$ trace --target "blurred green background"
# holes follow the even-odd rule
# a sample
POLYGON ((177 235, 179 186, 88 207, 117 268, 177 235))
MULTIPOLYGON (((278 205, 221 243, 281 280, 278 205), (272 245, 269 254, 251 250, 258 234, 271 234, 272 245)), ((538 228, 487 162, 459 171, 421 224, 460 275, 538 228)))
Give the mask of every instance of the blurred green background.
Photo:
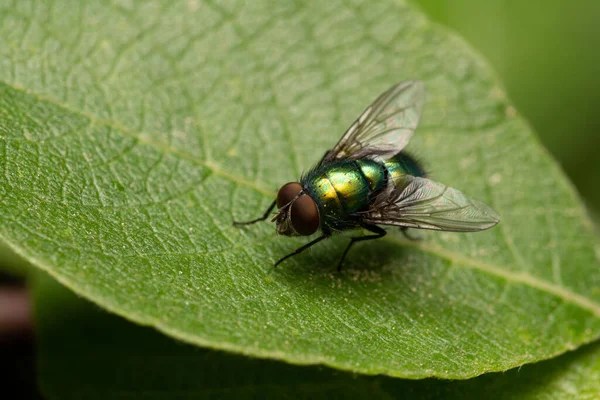
POLYGON ((564 1, 560 0, 532 1, 506 0, 410 0, 426 12, 432 20, 449 27, 465 39, 488 60, 499 76, 505 87, 509 97, 516 106, 522 116, 529 121, 541 140, 563 167, 574 183, 588 206, 597 213, 600 208, 600 0, 564 1))

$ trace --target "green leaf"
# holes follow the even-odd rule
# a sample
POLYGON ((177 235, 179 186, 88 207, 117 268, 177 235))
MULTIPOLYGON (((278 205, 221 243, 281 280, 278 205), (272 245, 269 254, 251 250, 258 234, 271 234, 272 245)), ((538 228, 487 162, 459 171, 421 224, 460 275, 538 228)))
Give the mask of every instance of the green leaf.
POLYGON ((600 336, 600 269, 591 225, 571 185, 511 107, 489 68, 458 39, 433 24, 401 1, 304 3, 259 1, 218 3, 209 2, 57 2, 24 2, 0 8, 0 171, 4 171, 0 186, 0 237, 16 251, 77 293, 122 316, 193 344, 301 364, 322 364, 363 373, 416 378, 431 377, 465 378, 552 357, 600 336), (406 242, 395 230, 387 238, 353 248, 344 274, 335 274, 334 267, 348 239, 339 236, 273 270, 272 263, 307 240, 278 237, 268 222, 238 230, 230 222, 256 217, 267 207, 279 185, 296 178, 334 144, 343 131, 376 96, 398 80, 424 79, 428 93, 422 124, 409 148, 427 161, 433 177, 493 206, 504 218, 496 228, 479 234, 425 234, 423 242, 406 242))
POLYGON ((90 399, 223 398, 351 398, 356 399, 391 398, 414 399, 594 399, 600 397, 600 344, 590 345, 552 360, 526 366, 503 373, 494 373, 464 381, 447 381, 435 379, 413 380, 395 379, 381 376, 373 377, 358 376, 324 368, 288 366, 279 362, 259 360, 199 349, 177 343, 147 328, 140 327, 108 314, 79 299, 46 276, 39 274, 35 279, 34 290, 39 346, 39 377, 44 394, 50 399, 90 399))

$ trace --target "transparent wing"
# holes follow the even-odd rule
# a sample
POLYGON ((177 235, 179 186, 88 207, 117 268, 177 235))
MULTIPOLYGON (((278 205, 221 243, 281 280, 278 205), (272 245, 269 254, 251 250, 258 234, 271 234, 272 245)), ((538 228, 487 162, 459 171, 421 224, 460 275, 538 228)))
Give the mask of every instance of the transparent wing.
POLYGON ((381 194, 376 198, 371 209, 363 215, 364 221, 368 223, 445 231, 466 232, 480 231, 493 227, 500 221, 500 217, 493 209, 479 201, 468 198, 460 191, 428 179, 406 175, 403 180, 390 187, 388 191, 381 194))
POLYGON ((366 155, 374 155, 388 158, 396 154, 408 144, 418 124, 425 99, 424 84, 420 81, 406 81, 397 84, 386 91, 375 100, 350 127, 332 150, 327 153, 321 163, 341 158, 351 158, 356 159, 366 155))

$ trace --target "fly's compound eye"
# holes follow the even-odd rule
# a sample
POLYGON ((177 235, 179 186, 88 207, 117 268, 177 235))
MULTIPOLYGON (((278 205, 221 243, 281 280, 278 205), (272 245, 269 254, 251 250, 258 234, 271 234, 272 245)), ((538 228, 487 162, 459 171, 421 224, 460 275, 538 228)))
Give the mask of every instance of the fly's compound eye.
POLYGON ((319 228, 319 215, 317 206, 313 199, 309 196, 304 194, 293 202, 291 209, 291 222, 294 229, 297 233, 304 236, 313 234, 319 228))
POLYGON ((282 186, 279 191, 277 195, 277 208, 281 208, 289 203, 302 191, 302 187, 299 183, 295 182, 289 182, 282 186))

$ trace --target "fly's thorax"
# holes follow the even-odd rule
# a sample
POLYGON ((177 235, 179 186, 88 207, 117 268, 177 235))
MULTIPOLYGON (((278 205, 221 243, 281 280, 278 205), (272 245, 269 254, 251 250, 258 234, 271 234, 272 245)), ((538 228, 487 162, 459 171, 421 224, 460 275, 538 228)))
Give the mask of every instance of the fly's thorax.
POLYGON ((336 221, 340 221, 344 219, 345 213, 337 193, 333 185, 324 173, 312 173, 307 177, 303 183, 303 185, 315 201, 318 206, 321 218, 321 227, 325 230, 335 229, 336 221))
POLYGON ((353 162, 348 163, 332 168, 328 171, 326 175, 336 192, 344 211, 348 214, 352 214, 364 208, 368 201, 369 186, 368 182, 362 174, 357 164, 353 162))
POLYGON ((382 164, 372 160, 366 160, 354 161, 350 160, 333 163, 322 167, 308 174, 303 185, 310 191, 312 197, 316 202, 321 213, 322 224, 327 228, 335 230, 343 230, 356 226, 357 220, 354 214, 368 207, 372 193, 384 186, 386 173, 385 168, 382 164))

